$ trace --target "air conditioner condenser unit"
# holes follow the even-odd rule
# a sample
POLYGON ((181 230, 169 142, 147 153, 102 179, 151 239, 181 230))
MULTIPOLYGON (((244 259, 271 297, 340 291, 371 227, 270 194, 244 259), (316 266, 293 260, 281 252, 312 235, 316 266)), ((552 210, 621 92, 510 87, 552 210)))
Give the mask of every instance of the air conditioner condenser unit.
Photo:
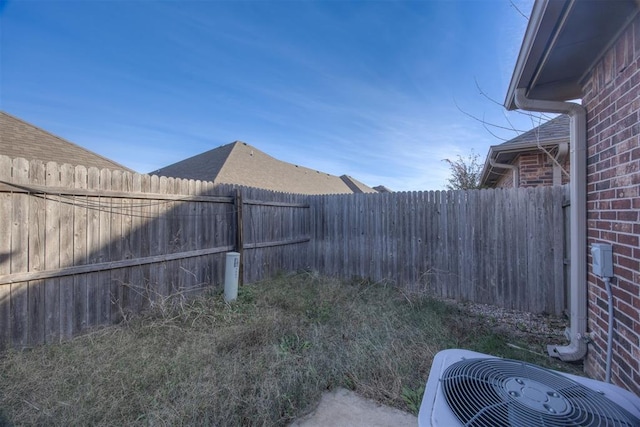
POLYGON ((434 357, 418 417, 419 427, 438 426, 488 426, 492 427, 503 426, 616 426, 625 427, 640 426, 640 399, 632 393, 614 385, 541 367, 530 363, 500 358, 467 350, 451 349, 440 352, 434 357))

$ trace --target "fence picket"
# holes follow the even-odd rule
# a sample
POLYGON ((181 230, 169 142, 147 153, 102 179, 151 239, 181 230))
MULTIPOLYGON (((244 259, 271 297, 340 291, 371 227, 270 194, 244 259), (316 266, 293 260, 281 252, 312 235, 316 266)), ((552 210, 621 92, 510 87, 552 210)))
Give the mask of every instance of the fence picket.
MULTIPOLYGON (((60 202, 56 196, 48 195, 44 195, 45 211, 45 248, 44 269, 47 270, 55 269, 60 267, 60 202)), ((53 343, 60 340, 60 278, 44 279, 45 328, 43 341, 46 343, 53 343)), ((60 186, 60 173, 56 163, 50 162, 45 165, 45 181, 47 186, 60 186)))
MULTIPOLYGON (((150 227, 151 205, 155 202, 152 200, 139 201, 136 209, 138 220, 138 226, 137 233, 139 237, 140 245, 140 250, 138 257, 144 258, 150 256, 150 227)), ((151 303, 155 289, 150 282, 150 276, 151 266, 147 264, 139 267, 141 285, 144 291, 144 295, 142 301, 141 309, 147 309, 151 303)), ((140 193, 150 193, 151 189, 151 177, 148 175, 140 175, 140 193)))
MULTIPOLYGON (((40 271, 45 269, 45 212, 44 199, 39 197, 29 197, 28 218, 28 271, 40 271)), ((28 282, 28 308, 29 322, 28 341, 30 346, 39 344, 45 340, 45 323, 46 319, 45 306, 45 289, 43 280, 33 280, 28 282)), ((31 161, 29 167, 29 182, 39 185, 45 185, 45 165, 40 161, 31 161)))
MULTIPOLYGON (((128 257, 133 259, 141 257, 142 247, 142 225, 140 203, 139 201, 131 201, 128 207, 128 211, 125 220, 128 226, 127 232, 129 247, 129 253, 128 257)), ((147 290, 143 278, 141 266, 136 266, 129 269, 129 285, 127 288, 129 291, 128 304, 128 308, 131 312, 136 313, 142 309, 144 300, 147 294, 147 290)), ((128 180, 132 193, 142 193, 141 174, 128 174, 128 180)))
MULTIPOLYGON (((105 197, 101 197, 96 201, 99 205, 99 248, 97 256, 98 262, 108 262, 112 260, 110 251, 112 239, 111 221, 112 211, 112 199, 105 197)), ((96 318, 96 324, 100 325, 109 323, 111 319, 111 271, 97 272, 97 291, 95 297, 95 301, 97 313, 96 318)), ((112 175, 110 169, 102 169, 99 173, 99 189, 109 192, 112 188, 112 175)))
MULTIPOLYGON (((0 275, 6 275, 12 273, 10 268, 12 253, 11 243, 12 241, 12 226, 13 222, 12 213, 13 194, 8 191, 0 193, 0 227, 0 275)), ((11 326, 12 328, 10 303, 12 286, 0 286, 0 352, 11 345, 11 326)), ((12 160, 5 156, 0 156, 0 181, 7 182, 12 182, 12 160)))
MULTIPOLYGON (((73 265, 80 265, 88 263, 87 254, 88 214, 88 201, 86 196, 77 198, 74 204, 73 241, 73 265)), ((73 330, 74 334, 83 330, 87 327, 88 313, 88 297, 87 280, 86 275, 78 275, 73 278, 74 282, 74 321, 73 330)), ((87 189, 87 169, 83 166, 75 166, 75 189, 87 189)))
MULTIPOLYGON (((10 267, 11 273, 28 271, 28 220, 29 194, 14 193, 12 204, 12 219, 10 267)), ((11 339, 13 347, 23 347, 28 345, 29 318, 28 313, 28 283, 12 283, 10 301, 12 326, 11 331, 11 339)), ((29 163, 24 159, 14 159, 12 169, 12 182, 19 184, 29 184, 29 163)))
MULTIPOLYGON (((69 266, 73 265, 73 249, 74 215, 73 200, 59 197, 60 227, 60 239, 59 243, 60 251, 60 258, 59 263, 61 267, 69 266)), ((73 335, 74 313, 74 281, 73 277, 62 277, 60 280, 60 297, 59 301, 60 311, 60 328, 61 338, 71 338, 73 335)), ((71 165, 65 164, 60 166, 60 186, 74 187, 75 170, 71 165)))
MULTIPOLYGON (((110 249, 110 261, 116 261, 124 258, 123 254, 124 249, 123 244, 124 239, 123 230, 123 200, 119 198, 111 199, 110 220, 111 240, 110 249)), ((118 322, 122 320, 124 304, 124 269, 116 269, 111 272, 110 301, 111 322, 118 322)), ((114 191, 123 191, 123 180, 122 171, 114 170, 111 174, 111 189, 114 191)))
MULTIPOLYGON (((101 225, 100 221, 101 199, 98 197, 87 197, 86 201, 87 205, 87 223, 86 227, 87 231, 87 244, 86 248, 87 252, 87 264, 91 264, 100 262, 101 249, 100 232, 101 225)), ((86 309, 87 313, 87 327, 94 326, 100 324, 98 318, 100 311, 98 301, 98 295, 100 284, 100 273, 88 273, 86 277, 87 305, 86 309)), ((100 190, 100 172, 96 167, 92 167, 87 170, 87 188, 91 190, 100 190)))
MULTIPOLYGON (((156 243, 151 246, 155 248, 154 255, 167 253, 169 237, 168 230, 168 224, 167 211, 169 208, 169 202, 159 201, 157 205, 157 216, 154 221, 157 228, 156 243)), ((166 273, 167 263, 163 263, 154 269, 157 284, 156 291, 156 298, 161 299, 170 294, 171 287, 166 273)), ((167 189, 168 181, 166 177, 159 177, 158 184, 159 193, 164 194, 169 194, 167 189)))

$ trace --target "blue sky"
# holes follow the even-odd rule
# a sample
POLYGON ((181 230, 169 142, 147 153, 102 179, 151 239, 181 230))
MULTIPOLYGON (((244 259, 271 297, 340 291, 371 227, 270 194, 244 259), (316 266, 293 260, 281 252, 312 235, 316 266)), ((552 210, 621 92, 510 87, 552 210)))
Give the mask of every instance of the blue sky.
MULTIPOLYGON (((480 123, 462 113, 458 107, 489 122, 508 126, 504 110, 478 93, 476 80, 485 92, 502 103, 527 23, 508 0, 426 1, 52 1, 0 1, 0 109, 138 171, 145 173, 239 139, 281 160, 337 175, 348 174, 371 186, 382 184, 394 190, 438 190, 444 188, 450 170, 443 159, 476 152, 484 158, 489 146, 503 142, 490 135, 480 123)), ((533 126, 529 119, 510 113, 516 127, 526 130, 533 126)), ((533 6, 531 0, 513 1, 527 15, 533 6)), ((496 129, 502 138, 513 138, 517 133, 496 129)))

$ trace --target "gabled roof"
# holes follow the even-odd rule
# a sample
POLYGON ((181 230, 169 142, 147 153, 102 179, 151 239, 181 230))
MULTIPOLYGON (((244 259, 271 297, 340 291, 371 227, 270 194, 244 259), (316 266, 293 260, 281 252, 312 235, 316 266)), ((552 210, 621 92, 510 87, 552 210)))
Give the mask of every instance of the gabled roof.
POLYGON ((390 193, 393 191, 383 185, 379 185, 374 187, 373 187, 377 192, 382 193, 390 193))
POLYGON ((359 181, 352 177, 348 175, 341 175, 340 178, 351 190, 354 193, 362 193, 377 192, 377 190, 371 188, 359 181))
POLYGON ((506 149, 521 144, 537 145, 537 143, 546 144, 553 143, 562 140, 568 140, 569 136, 569 126, 570 120, 569 116, 562 114, 526 132, 521 134, 510 140, 498 145, 497 147, 502 147, 506 149))
POLYGON ((235 141, 157 170, 150 173, 157 175, 211 181, 217 184, 223 183, 241 185, 289 193, 308 194, 372 193, 376 191, 351 177, 344 175, 340 177, 281 161, 272 157, 250 145, 240 141, 235 141))
POLYGON ((167 176, 172 177, 214 182, 219 176, 223 167, 228 160, 231 152, 237 144, 243 144, 237 140, 236 142, 213 149, 164 167, 149 173, 151 175, 167 176))
POLYGON ((536 0, 529 21, 504 104, 508 110, 517 109, 514 100, 516 89, 526 89, 528 98, 541 100, 562 101, 582 98, 581 83, 596 63, 609 48, 618 35, 637 14, 640 9, 640 2, 635 0, 597 1, 557 0, 536 0))
POLYGON ((540 145, 545 148, 563 143, 569 143, 570 132, 569 131, 569 124, 570 120, 568 116, 563 114, 556 117, 535 128, 528 131, 510 140, 498 145, 491 146, 487 155, 481 177, 480 184, 483 186, 494 186, 498 181, 508 170, 503 168, 499 168, 491 166, 491 161, 502 164, 512 164, 517 156, 524 153, 539 150, 540 145))
POLYGON ((75 166, 80 165, 87 167, 93 167, 134 172, 130 169, 118 163, 52 134, 36 126, 26 122, 7 113, 0 111, 0 154, 13 158, 21 157, 30 160, 40 160, 44 162, 52 161, 61 164, 67 163, 75 166))

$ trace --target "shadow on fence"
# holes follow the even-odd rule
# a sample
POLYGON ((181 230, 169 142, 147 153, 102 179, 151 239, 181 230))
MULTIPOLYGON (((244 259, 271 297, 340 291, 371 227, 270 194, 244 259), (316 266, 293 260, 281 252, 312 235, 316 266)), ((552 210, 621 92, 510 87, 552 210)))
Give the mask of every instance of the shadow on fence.
MULTIPOLYGON (((226 185, 214 187, 212 183, 135 174, 131 173, 13 159, 0 156, 0 213, 3 219, 0 226, 0 307, 0 347, 26 347, 72 337, 88 328, 118 322, 130 313, 138 312, 171 296, 187 296, 222 283, 225 253, 237 248, 238 219, 235 187, 226 185)), ((244 280, 255 281, 282 269, 299 268, 290 252, 301 253, 300 246, 310 241, 304 220, 293 227, 271 227, 273 221, 299 207, 294 196, 244 188, 246 205, 242 222, 255 224, 268 219, 270 226, 257 225, 248 236, 245 256, 252 259, 252 268, 245 270, 244 280), (269 204, 263 205, 251 196, 265 196, 269 199, 269 204), (294 241, 297 250, 287 248, 294 241)))

